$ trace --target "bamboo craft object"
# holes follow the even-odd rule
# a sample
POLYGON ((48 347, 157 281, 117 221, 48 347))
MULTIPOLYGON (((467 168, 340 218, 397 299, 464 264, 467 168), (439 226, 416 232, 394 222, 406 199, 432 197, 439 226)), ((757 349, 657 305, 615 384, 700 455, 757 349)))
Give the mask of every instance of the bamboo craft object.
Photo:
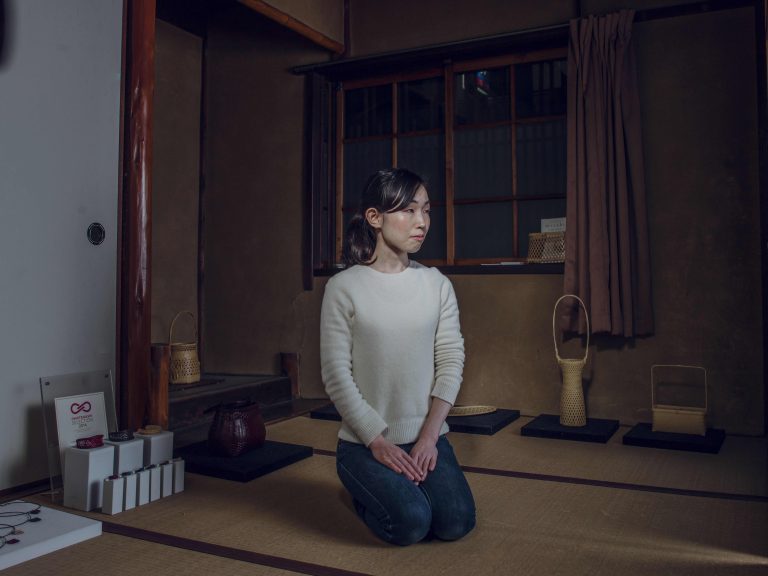
POLYGON ((706 436, 706 416, 708 408, 707 379, 707 373, 705 368, 697 366, 681 365, 653 365, 651 368, 652 432, 665 432, 697 435, 706 436), (704 407, 669 405, 656 403, 656 368, 675 368, 691 370, 699 370, 703 372, 704 381, 704 407))
POLYGON ((555 304, 553 312, 552 324, 553 328, 553 338, 556 358, 562 374, 562 380, 560 407, 560 424, 564 426, 576 427, 585 426, 587 421, 584 399, 582 380, 583 369, 588 358, 589 336, 590 330, 588 312, 582 300, 578 296, 567 294, 560 297, 555 304), (580 359, 564 359, 560 357, 557 344, 556 329, 556 313, 558 304, 565 298, 575 298, 584 310, 587 328, 587 339, 584 357, 580 359))
POLYGON ((171 356, 170 377, 171 384, 188 384, 200 381, 200 364, 197 349, 197 330, 196 321, 194 324, 194 331, 195 337, 193 342, 173 342, 173 331, 175 323, 181 315, 188 315, 195 321, 194 315, 188 311, 180 311, 174 318, 171 324, 169 335, 169 343, 171 356))

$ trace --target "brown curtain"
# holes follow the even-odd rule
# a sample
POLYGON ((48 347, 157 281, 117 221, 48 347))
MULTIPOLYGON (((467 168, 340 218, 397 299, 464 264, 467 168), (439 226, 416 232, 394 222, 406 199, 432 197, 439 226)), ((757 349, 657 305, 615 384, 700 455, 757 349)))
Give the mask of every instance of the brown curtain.
MULTIPOLYGON (((567 223, 564 292, 581 296, 589 309, 592 332, 605 332, 626 337, 651 334, 653 330, 650 269, 640 112, 635 55, 630 41, 634 10, 625 10, 605 16, 571 20, 568 65, 567 223)), ((562 325, 564 329, 584 333, 584 323, 578 321, 578 303, 563 312, 567 314, 562 325)))

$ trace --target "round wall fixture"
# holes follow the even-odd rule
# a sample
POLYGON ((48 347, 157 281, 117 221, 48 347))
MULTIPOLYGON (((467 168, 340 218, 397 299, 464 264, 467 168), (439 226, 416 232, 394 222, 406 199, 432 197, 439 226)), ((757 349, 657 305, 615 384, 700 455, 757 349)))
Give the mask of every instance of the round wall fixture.
POLYGON ((87 236, 90 243, 94 245, 99 245, 104 241, 105 237, 105 229, 99 222, 95 222, 90 224, 87 230, 87 236))

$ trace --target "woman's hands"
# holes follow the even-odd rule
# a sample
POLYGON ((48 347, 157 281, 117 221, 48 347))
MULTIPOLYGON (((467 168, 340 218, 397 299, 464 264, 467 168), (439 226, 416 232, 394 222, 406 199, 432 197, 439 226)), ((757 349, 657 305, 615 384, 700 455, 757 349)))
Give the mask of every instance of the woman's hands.
POLYGON ((433 397, 430 409, 417 441, 414 445, 409 454, 396 445, 388 441, 381 435, 377 436, 368 446, 376 460, 396 472, 403 474, 410 480, 417 484, 426 479, 428 473, 435 470, 438 457, 438 451, 436 445, 441 427, 448 414, 451 404, 437 397, 433 397))
POLYGON ((435 442, 426 438, 422 437, 415 443, 409 454, 396 445, 387 440, 380 435, 371 442, 369 447, 375 459, 379 462, 396 472, 404 475, 410 480, 417 484, 426 479, 428 473, 434 470, 437 462, 438 453, 435 442))
POLYGON ((441 428, 450 410, 451 404, 446 401, 433 396, 429 412, 422 428, 418 439, 411 451, 410 455, 422 475, 422 480, 425 479, 428 473, 434 471, 438 460, 438 451, 436 446, 440 433, 441 428))
POLYGON ((426 473, 422 472, 422 468, 417 465, 413 457, 396 445, 388 441, 382 435, 378 435, 368 446, 377 461, 391 469, 397 473, 403 474, 411 481, 418 483, 426 477, 426 473))
POLYGON ((438 451, 436 447, 436 441, 421 436, 415 444, 410 453, 410 457, 414 460, 417 468, 422 473, 421 480, 426 479, 427 474, 435 469, 438 457, 438 451))

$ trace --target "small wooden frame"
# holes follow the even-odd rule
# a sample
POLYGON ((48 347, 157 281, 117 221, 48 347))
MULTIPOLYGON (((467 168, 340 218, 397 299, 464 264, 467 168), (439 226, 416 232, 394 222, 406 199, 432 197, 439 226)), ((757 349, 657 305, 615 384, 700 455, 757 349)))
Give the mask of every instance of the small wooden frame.
POLYGON ((706 422, 707 404, 707 376, 706 371, 703 367, 682 365, 654 365, 651 369, 652 414, 652 432, 666 432, 704 436, 707 430, 706 422), (704 406, 700 407, 664 404, 656 404, 656 368, 678 368, 704 371, 704 406))

